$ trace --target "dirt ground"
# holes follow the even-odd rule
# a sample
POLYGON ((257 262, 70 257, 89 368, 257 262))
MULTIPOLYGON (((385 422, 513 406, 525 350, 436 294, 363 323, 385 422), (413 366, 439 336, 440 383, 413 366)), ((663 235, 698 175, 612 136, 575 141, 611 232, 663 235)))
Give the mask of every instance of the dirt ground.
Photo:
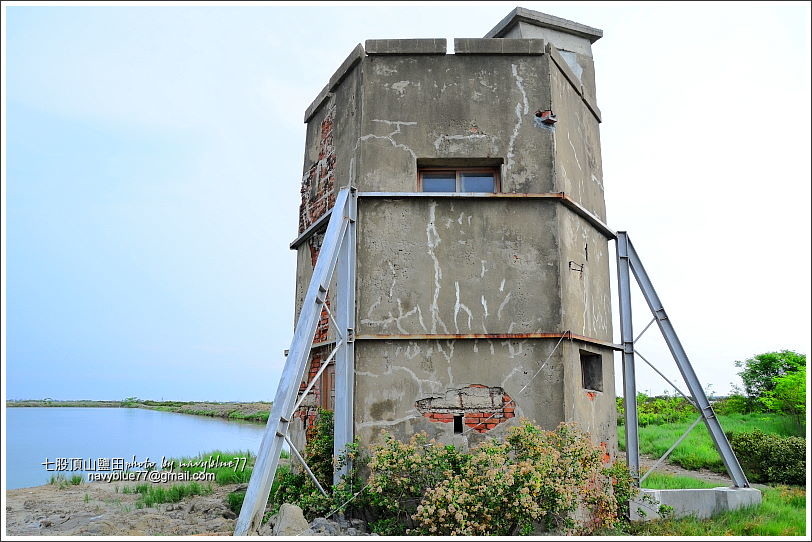
POLYGON ((124 486, 135 487, 135 483, 111 482, 93 482, 63 487, 48 485, 6 491, 6 535, 60 536, 65 535, 196 535, 200 534, 219 535, 232 535, 235 525, 236 515, 227 507, 226 500, 228 494, 238 489, 244 489, 245 485, 212 485, 213 492, 209 495, 188 497, 178 503, 158 505, 154 508, 137 509, 135 505, 138 495, 122 493, 124 486))
MULTIPOLYGON (((719 484, 719 486, 733 486, 731 478, 724 474, 720 474, 707 469, 693 470, 687 470, 675 464, 666 461, 658 466, 655 472, 680 476, 687 476, 704 480, 710 482, 719 484)), ((641 455, 640 458, 640 467, 643 472, 653 467, 658 458, 653 458, 641 455)), ((625 463, 626 459, 626 452, 618 452, 617 461, 625 463)))

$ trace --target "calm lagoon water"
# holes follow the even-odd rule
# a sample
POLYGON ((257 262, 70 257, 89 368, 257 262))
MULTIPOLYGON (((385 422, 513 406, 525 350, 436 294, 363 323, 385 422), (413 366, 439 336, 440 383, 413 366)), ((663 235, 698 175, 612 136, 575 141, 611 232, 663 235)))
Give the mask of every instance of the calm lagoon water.
MULTIPOLYGON (((102 458, 121 458, 131 462, 135 456, 137 463, 148 459, 160 465, 162 457, 186 457, 216 450, 227 451, 250 451, 257 454, 264 430, 264 425, 213 418, 133 408, 6 407, 6 489, 35 486, 47 483, 54 471, 49 472, 43 464, 46 460, 53 462, 58 458, 81 458, 86 460, 102 458)), ((81 474, 86 477, 85 472, 64 472, 67 476, 81 474)))

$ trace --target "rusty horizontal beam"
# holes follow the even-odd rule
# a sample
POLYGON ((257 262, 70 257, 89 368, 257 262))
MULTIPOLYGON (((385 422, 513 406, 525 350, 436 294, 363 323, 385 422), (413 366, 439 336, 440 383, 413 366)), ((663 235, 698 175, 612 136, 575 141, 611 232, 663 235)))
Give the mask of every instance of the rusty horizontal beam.
POLYGON ((622 350, 621 346, 611 342, 574 334, 570 332, 564 332, 562 333, 505 333, 483 334, 361 334, 356 336, 356 340, 463 340, 472 339, 495 340, 553 339, 559 339, 563 336, 566 339, 575 340, 609 348, 616 350, 622 350))

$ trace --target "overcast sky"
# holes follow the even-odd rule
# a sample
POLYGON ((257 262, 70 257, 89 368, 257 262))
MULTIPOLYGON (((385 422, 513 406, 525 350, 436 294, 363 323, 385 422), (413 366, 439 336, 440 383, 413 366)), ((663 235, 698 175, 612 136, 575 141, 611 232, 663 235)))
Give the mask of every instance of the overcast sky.
MULTIPOLYGON (((4 130, 4 373, 7 398, 235 400, 272 400, 292 331, 295 259, 287 244, 296 236, 304 141, 303 112, 355 44, 374 38, 481 37, 518 4, 513 2, 464 4, 180 6, 4 6, 4 130)), ((810 352, 810 11, 808 3, 642 4, 526 2, 519 5, 602 29, 605 36, 594 45, 598 103, 603 113, 602 150, 609 226, 630 233, 701 380, 719 394, 738 382, 734 361, 779 348, 810 352)), ((679 375, 651 329, 639 348, 671 377, 679 375)), ((668 385, 641 368, 640 389, 660 394, 668 385)), ((650 320, 640 303, 634 307, 637 330, 650 320)))

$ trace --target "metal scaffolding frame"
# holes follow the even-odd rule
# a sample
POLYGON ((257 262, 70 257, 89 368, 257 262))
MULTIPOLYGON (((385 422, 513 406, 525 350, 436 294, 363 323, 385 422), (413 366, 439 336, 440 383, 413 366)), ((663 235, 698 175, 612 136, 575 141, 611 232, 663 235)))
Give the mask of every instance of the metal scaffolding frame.
MULTIPOLYGON (((334 206, 293 242, 292 248, 327 224, 322 244, 304 300, 239 517, 236 524, 234 535, 249 535, 257 532, 267 503, 282 449, 285 442, 321 492, 326 492, 291 441, 288 432, 293 415, 334 358, 336 365, 334 431, 334 456, 341 456, 353 439, 354 350, 355 339, 356 229, 358 196, 405 196, 386 193, 358 193, 354 187, 346 187, 339 190, 334 206), (325 345, 312 342, 322 311, 326 311, 335 331, 335 345, 305 389, 299 392, 312 348, 325 345), (339 272, 334 315, 326 303, 329 287, 336 268, 339 272)), ((607 345, 622 351, 625 418, 627 437, 627 463, 637 484, 644 480, 639 477, 639 444, 636 401, 635 355, 649 365, 700 412, 700 416, 646 474, 654 470, 702 419, 705 423, 729 474, 737 487, 750 487, 746 477, 719 423, 657 294, 626 232, 613 232, 595 216, 573 202, 563 193, 529 195, 538 198, 557 198, 579 215, 593 223, 608 239, 615 239, 616 243, 619 306, 621 326, 621 345, 607 345), (656 321, 688 388, 689 394, 684 393, 635 349, 634 345, 656 321), (633 334, 631 298, 631 275, 633 275, 654 317, 636 338, 633 334)), ((348 461, 334 471, 334 484, 352 468, 348 461)), ((563 334, 538 333, 538 338, 563 337, 563 334)), ((450 197, 456 194, 422 194, 418 196, 450 197)), ((577 337, 590 343, 596 341, 586 337, 577 337)))

